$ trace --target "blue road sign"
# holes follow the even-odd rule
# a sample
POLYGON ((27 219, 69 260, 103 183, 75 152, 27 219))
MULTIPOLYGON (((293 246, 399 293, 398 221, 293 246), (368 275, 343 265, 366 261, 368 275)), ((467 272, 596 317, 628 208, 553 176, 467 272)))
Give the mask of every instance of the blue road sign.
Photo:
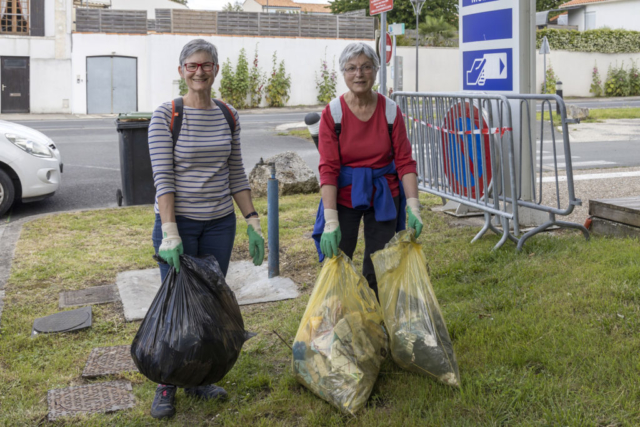
POLYGON ((482 4, 494 1, 498 1, 496 0, 463 0, 462 3, 463 7, 475 5, 482 4))
POLYGON ((463 16, 463 26, 462 43, 507 39, 511 39, 513 34, 512 15, 512 8, 504 9, 472 14, 463 16))
POLYGON ((464 75, 463 90, 486 91, 513 91, 513 61, 511 48, 505 49, 496 49, 472 51, 467 51, 463 52, 463 71, 464 75))

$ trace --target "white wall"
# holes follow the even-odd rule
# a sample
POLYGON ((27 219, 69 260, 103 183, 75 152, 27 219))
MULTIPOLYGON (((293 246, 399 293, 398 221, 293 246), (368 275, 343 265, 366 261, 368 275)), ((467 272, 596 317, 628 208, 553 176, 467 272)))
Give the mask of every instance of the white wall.
POLYGON ((69 81, 71 66, 71 38, 70 33, 72 17, 72 0, 45 0, 45 37, 17 36, 4 35, 0 36, 0 56, 18 56, 30 58, 30 112, 37 113, 70 112, 71 87, 69 81))
POLYGON ((31 113, 70 113, 71 84, 69 77, 71 70, 71 60, 39 59, 31 59, 30 64, 30 75, 31 73, 30 87, 31 113))
POLYGON ((263 10, 263 6, 258 3, 254 0, 246 0, 243 4, 243 10, 246 12, 262 12, 263 10))
POLYGON ((155 19, 155 9, 187 9, 187 6, 168 0, 111 0, 111 9, 118 10, 147 10, 147 15, 148 19, 155 19))
MULTIPOLYGON (((177 68, 182 47, 189 41, 198 37, 183 35, 153 35, 73 34, 72 85, 73 90, 72 103, 73 113, 86 114, 86 56, 113 55, 111 54, 138 57, 138 105, 140 111, 151 111, 164 102, 171 100, 174 95, 174 81, 179 79, 177 68), (76 82, 76 77, 80 75, 81 83, 76 82)), ((269 74, 272 67, 272 54, 277 51, 278 62, 284 60, 287 73, 291 75, 291 97, 287 105, 313 105, 318 103, 315 78, 321 67, 321 61, 326 49, 326 57, 331 68, 335 57, 335 69, 338 70, 338 59, 343 48, 354 40, 266 38, 210 36, 201 36, 217 46, 221 63, 230 58, 234 69, 240 49, 245 48, 249 62, 252 63, 255 49, 258 42, 259 65, 263 72, 269 74)), ((337 92, 344 93, 347 89, 343 80, 339 74, 337 92)), ((219 96, 220 75, 213 85, 219 96)), ((372 41, 364 41, 372 45, 372 41)))
POLYGON ((596 28, 608 27, 612 29, 625 29, 629 30, 640 31, 640 1, 636 0, 629 0, 625 1, 616 1, 601 3, 585 4, 585 12, 596 12, 596 28))
MULTIPOLYGON (((461 91, 459 74, 460 62, 460 54, 457 48, 453 49, 449 48, 439 48, 419 47, 419 76, 418 82, 420 91, 461 91)), ((415 59, 416 47, 398 46, 396 55, 403 57, 403 91, 415 91, 415 59)), ((393 87, 393 81, 391 78, 390 68, 388 68, 387 75, 388 79, 387 88, 393 87)))
POLYGON ((585 22, 584 8, 568 10, 568 25, 577 26, 579 31, 583 31, 585 26, 585 22))

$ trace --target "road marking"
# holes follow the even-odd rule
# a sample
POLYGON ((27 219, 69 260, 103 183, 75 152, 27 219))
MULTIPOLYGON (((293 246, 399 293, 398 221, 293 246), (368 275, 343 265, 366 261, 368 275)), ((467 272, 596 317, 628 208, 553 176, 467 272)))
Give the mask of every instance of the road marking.
POLYGON ((120 171, 120 169, 118 168, 103 167, 97 166, 77 165, 71 164, 64 163, 65 168, 70 167, 77 167, 88 168, 99 169, 116 171, 120 171))
MULTIPOLYGON (((619 178, 636 177, 640 177, 640 171, 633 171, 631 172, 615 172, 611 173, 591 174, 574 175, 573 180, 576 181, 589 180, 608 179, 619 178)), ((550 182, 555 182, 555 177, 551 176, 549 177, 543 177, 542 180, 543 183, 550 182)), ((558 179, 559 182, 564 182, 567 180, 567 176, 559 176, 558 179)), ((537 182, 540 182, 540 178, 538 178, 537 182)))

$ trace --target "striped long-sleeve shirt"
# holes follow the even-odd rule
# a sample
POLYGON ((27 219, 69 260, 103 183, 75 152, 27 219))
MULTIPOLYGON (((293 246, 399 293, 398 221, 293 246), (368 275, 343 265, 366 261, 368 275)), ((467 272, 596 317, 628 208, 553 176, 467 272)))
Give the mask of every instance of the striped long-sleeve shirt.
POLYGON ((185 106, 182 127, 174 150, 170 127, 172 107, 169 101, 157 108, 152 117, 149 127, 148 136, 150 155, 156 192, 155 212, 159 213, 157 198, 168 193, 175 193, 175 214, 197 220, 209 220, 223 217, 233 212, 232 195, 240 191, 250 189, 242 161, 240 141, 240 126, 237 111, 231 107, 232 112, 236 120, 236 128, 233 137, 222 111, 216 106, 212 109, 196 109, 185 106))

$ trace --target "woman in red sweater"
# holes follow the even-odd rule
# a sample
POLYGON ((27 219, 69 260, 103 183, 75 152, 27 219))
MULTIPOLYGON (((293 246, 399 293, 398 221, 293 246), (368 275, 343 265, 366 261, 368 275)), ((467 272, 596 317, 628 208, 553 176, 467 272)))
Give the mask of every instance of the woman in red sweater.
POLYGON ((338 255, 338 248, 351 258, 356 247, 360 222, 364 220, 365 247, 363 273, 371 288, 378 294, 376 277, 370 255, 385 246, 398 229, 403 229, 405 224, 405 196, 409 228, 414 229, 417 237, 422 229, 416 172, 416 166, 400 110, 393 101, 372 90, 380 64, 374 49, 368 45, 360 42, 349 44, 341 54, 339 64, 349 91, 333 101, 323 110, 319 132, 320 174, 322 202, 318 218, 324 213, 324 224, 319 245, 323 255, 330 257, 338 255))

